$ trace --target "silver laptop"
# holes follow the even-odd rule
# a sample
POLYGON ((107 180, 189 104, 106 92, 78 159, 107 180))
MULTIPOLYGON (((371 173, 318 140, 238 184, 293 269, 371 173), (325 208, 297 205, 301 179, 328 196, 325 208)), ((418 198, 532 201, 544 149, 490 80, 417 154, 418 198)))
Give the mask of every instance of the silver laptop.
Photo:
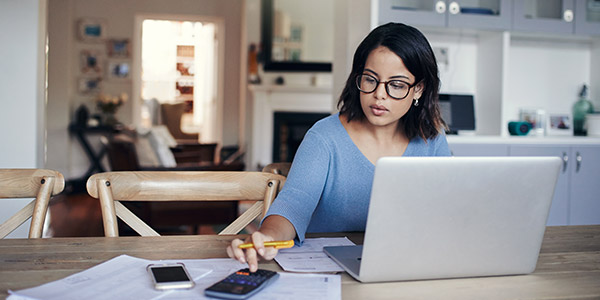
POLYGON ((324 247, 325 252, 355 278, 362 282, 374 282, 522 274, 531 273, 535 269, 560 168, 561 160, 557 157, 384 157, 377 161, 372 189, 364 242, 362 246, 324 247))

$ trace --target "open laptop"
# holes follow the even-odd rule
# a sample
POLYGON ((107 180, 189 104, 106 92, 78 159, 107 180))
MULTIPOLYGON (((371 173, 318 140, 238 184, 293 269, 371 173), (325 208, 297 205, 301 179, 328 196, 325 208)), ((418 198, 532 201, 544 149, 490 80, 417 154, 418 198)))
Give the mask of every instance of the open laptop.
POLYGON ((364 241, 364 245, 352 246, 324 247, 324 251, 352 276, 362 282, 394 281, 522 274, 531 273, 535 269, 560 168, 561 160, 557 157, 384 157, 377 161, 372 189, 364 241))

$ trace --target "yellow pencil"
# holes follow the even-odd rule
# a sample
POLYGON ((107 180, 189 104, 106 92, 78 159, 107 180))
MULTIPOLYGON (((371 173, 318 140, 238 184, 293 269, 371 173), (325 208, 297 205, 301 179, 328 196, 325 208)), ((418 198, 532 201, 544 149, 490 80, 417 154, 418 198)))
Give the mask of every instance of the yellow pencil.
MULTIPOLYGON (((264 242, 264 246, 267 247, 274 247, 278 249, 290 248, 294 246, 294 241, 292 240, 288 240, 286 241, 274 241, 264 242)), ((253 248, 255 244, 251 243, 246 243, 238 246, 238 248, 242 249, 253 248)))

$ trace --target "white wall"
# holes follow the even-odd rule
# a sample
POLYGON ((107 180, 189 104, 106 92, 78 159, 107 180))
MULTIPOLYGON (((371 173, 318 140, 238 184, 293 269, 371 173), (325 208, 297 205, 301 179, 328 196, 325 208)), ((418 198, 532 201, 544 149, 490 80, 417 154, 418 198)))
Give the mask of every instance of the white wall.
POLYGON ((591 44, 587 42, 575 41, 546 41, 542 40, 513 38, 511 42, 508 78, 508 97, 505 106, 506 112, 502 123, 506 125, 508 121, 518 120, 520 108, 542 108, 548 113, 572 114, 572 105, 578 100, 578 94, 582 84, 586 83, 590 87, 591 44))
MULTIPOLYGON (((0 48, 0 110, 0 168, 35 168, 44 166, 44 120, 43 116, 44 96, 43 90, 44 78, 43 67, 44 63, 43 50, 43 41, 45 29, 45 18, 46 0, 2 0, 0 4, 0 40, 2 44, 0 48)), ((0 199, 0 224, 31 200, 10 200, 0 199)), ((28 233, 29 221, 12 233, 9 237, 26 237, 28 233)))

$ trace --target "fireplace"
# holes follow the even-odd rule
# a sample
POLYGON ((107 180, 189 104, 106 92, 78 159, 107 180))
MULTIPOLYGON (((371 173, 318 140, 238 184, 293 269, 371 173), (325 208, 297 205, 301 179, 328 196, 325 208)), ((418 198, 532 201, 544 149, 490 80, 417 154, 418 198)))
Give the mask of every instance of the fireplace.
POLYGON ((304 136, 313 124, 319 120, 331 114, 327 113, 310 113, 288 112, 275 112, 273 124, 274 129, 273 134, 273 162, 291 162, 304 136))
POLYGON ((260 170, 266 165, 272 162, 278 162, 291 161, 296 150, 306 131, 318 120, 332 113, 335 107, 330 87, 317 87, 311 86, 307 87, 256 85, 250 88, 253 96, 251 122, 251 136, 248 149, 249 155, 248 170, 260 170))

